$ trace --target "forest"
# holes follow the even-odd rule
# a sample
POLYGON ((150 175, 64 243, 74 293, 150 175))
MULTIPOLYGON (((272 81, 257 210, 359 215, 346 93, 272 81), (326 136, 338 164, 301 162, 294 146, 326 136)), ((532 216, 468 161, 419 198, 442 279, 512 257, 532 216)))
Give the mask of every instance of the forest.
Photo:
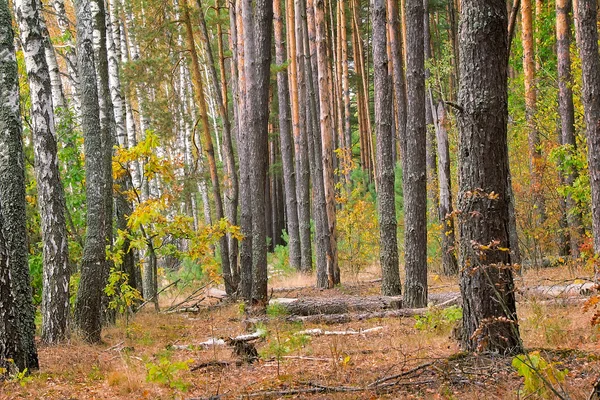
POLYGON ((600 69, 598 1, 583 0, 0 0, 0 400, 7 399, 405 399, 600 399, 600 69))

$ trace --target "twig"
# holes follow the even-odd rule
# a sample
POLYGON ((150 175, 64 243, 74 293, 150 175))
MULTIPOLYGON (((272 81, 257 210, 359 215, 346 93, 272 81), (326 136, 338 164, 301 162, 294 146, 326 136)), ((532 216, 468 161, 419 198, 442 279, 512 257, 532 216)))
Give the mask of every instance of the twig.
POLYGON ((390 380, 397 379, 401 377, 407 376, 418 371, 428 367, 432 365, 433 363, 434 362, 429 362, 420 365, 407 371, 394 375, 382 378, 379 379, 368 385, 367 387, 373 387, 381 385, 381 384, 390 380))
POLYGON ((136 314, 139 310, 140 310, 147 304, 152 301, 156 298, 167 289, 174 285, 175 285, 181 281, 181 279, 176 280, 160 290, 160 291, 155 294, 150 298, 145 300, 135 311, 136 314))

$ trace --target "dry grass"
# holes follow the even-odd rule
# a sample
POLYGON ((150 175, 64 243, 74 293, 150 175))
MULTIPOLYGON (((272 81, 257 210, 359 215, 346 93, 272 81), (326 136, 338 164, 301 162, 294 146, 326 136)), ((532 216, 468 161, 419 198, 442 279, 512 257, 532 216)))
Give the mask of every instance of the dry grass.
MULTIPOLYGON (((459 384, 446 377, 453 368, 480 368, 478 358, 468 358, 463 361, 448 361, 448 357, 459 352, 458 344, 449 338, 448 330, 423 331, 415 329, 415 319, 381 319, 349 323, 341 326, 319 327, 330 330, 361 329, 382 326, 383 330, 365 335, 313 337, 305 346, 293 349, 281 363, 278 376, 276 360, 268 355, 269 346, 292 336, 295 331, 317 327, 313 325, 300 326, 283 322, 270 322, 268 339, 258 343, 257 348, 265 357, 253 365, 236 365, 236 358, 228 347, 213 347, 208 349, 174 350, 170 346, 199 343, 213 337, 233 336, 244 333, 243 317, 236 304, 207 308, 196 314, 154 314, 150 307, 134 317, 127 328, 121 323, 105 330, 103 336, 104 344, 92 346, 75 339, 65 345, 54 347, 40 346, 41 370, 32 375, 33 380, 22 386, 15 382, 4 383, 0 388, 0 399, 178 399, 201 398, 224 393, 223 399, 243 398, 244 394, 264 390, 297 387, 310 382, 335 386, 365 386, 379 378, 406 370, 425 362, 438 360, 433 367, 415 379, 431 376, 434 383, 399 388, 391 393, 367 392, 315 394, 309 397, 316 399, 416 398, 473 399, 495 399, 514 398, 522 381, 510 367, 510 358, 493 361, 493 373, 485 372, 459 384), (147 363, 159 364, 162 359, 171 364, 192 359, 191 366, 214 360, 230 362, 230 366, 203 368, 195 371, 177 370, 172 373, 171 380, 187 385, 186 391, 155 382, 147 382, 147 363)), ((575 349, 581 353, 569 351, 546 353, 548 358, 562 360, 569 369, 567 388, 572 399, 586 398, 592 383, 600 373, 598 332, 589 326, 590 315, 583 314, 579 306, 546 305, 531 301, 519 303, 520 329, 526 348, 575 349)), ((313 278, 304 274, 276 282, 273 286, 283 288, 300 288, 276 295, 289 297, 300 295, 376 294, 379 290, 378 283, 361 283, 345 285, 332 291, 321 291, 306 287, 312 285, 313 278)), ((584 275, 582 271, 548 270, 526 272, 518 284, 527 284, 547 279, 559 280, 584 275)), ((459 290, 453 279, 431 275, 431 291, 444 292, 459 290)), ((308 398, 308 394, 299 394, 292 398, 308 398)), ((373 280, 373 275, 365 275, 366 280, 373 280)))

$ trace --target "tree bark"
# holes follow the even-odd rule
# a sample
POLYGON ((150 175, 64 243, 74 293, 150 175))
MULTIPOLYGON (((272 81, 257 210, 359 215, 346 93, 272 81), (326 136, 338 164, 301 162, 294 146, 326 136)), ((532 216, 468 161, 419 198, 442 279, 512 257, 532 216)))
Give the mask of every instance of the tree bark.
POLYGON ((507 10, 505 1, 482 2, 475 0, 462 0, 460 41, 461 45, 459 104, 461 108, 458 119, 460 133, 459 164, 459 214, 461 218, 459 233, 461 247, 460 256, 460 284, 463 303, 463 347, 469 351, 486 351, 515 354, 523 350, 519 334, 509 248, 511 244, 508 235, 508 175, 507 122, 508 118, 507 93, 508 48, 507 43, 507 10))
POLYGON ((46 58, 40 7, 41 3, 36 0, 20 0, 15 2, 18 25, 23 48, 30 91, 36 177, 39 201, 43 248, 42 340, 47 343, 58 343, 68 337, 69 302, 69 279, 70 275, 68 251, 68 242, 65 218, 65 201, 58 163, 54 112, 52 100, 52 85, 46 58))
MULTIPOLYGON (((225 165, 226 175, 224 179, 226 197, 225 208, 225 216, 232 225, 237 225, 237 211, 239 194, 238 191, 238 178, 236 168, 235 157, 232 139, 230 119, 227 111, 226 90, 219 90, 219 82, 205 19, 203 13, 201 0, 197 0, 198 6, 200 13, 199 22, 201 39, 204 45, 207 63, 207 72, 211 82, 216 98, 218 113, 222 121, 223 129, 223 149, 225 153, 225 165)), ((233 273, 237 268, 237 262, 238 244, 237 240, 228 235, 227 240, 229 244, 228 261, 230 265, 229 269, 233 273)), ((225 78, 222 73, 221 80, 221 84, 226 86, 225 78)), ((232 286, 236 286, 235 279, 232 278, 232 286)), ((222 71, 225 65, 221 65, 222 71)))
POLYGON ((3 367, 7 364, 6 360, 12 359, 19 371, 38 369, 38 359, 35 341, 34 309, 32 299, 28 261, 25 188, 25 163, 23 151, 21 118, 19 104, 19 92, 18 69, 16 60, 11 16, 7 1, 1 0, 0 5, 0 79, 0 302, 0 363, 3 367))
POLYGON ((105 224, 106 204, 104 194, 105 183, 104 164, 104 155, 102 142, 98 93, 92 36, 92 18, 89 0, 77 0, 75 4, 77 23, 77 60, 79 79, 79 96, 81 100, 81 124, 84 136, 86 183, 87 211, 87 218, 86 237, 81 269, 81 276, 75 310, 75 320, 76 324, 83 334, 85 340, 93 343, 101 341, 101 307, 102 291, 105 285, 104 272, 106 265, 106 237, 105 224))
POLYGON ((542 162, 541 158, 540 141, 537 125, 535 120, 537 111, 537 93, 535 71, 533 29, 531 0, 522 0, 521 12, 522 28, 523 61, 525 92, 526 116, 528 131, 528 138, 531 184, 531 188, 536 218, 534 222, 534 227, 539 226, 545 220, 545 207, 543 197, 540 167, 542 162))
MULTIPOLYGON (((289 262, 291 267, 297 270, 301 270, 301 254, 297 196, 296 189, 296 175, 294 165, 294 151, 290 128, 290 114, 288 77, 286 71, 282 70, 277 73, 278 102, 279 106, 279 133, 285 190, 288 240, 289 256, 289 262)), ((282 66, 287 61, 283 30, 283 17, 280 0, 274 0, 274 32, 276 59, 277 65, 282 66)), ((289 68, 296 68, 295 61, 293 66, 290 62, 289 68)), ((293 26, 288 25, 288 30, 292 30, 293 26)))
POLYGON ((308 147, 308 130, 309 124, 306 118, 306 109, 307 97, 304 55, 304 34, 302 16, 304 12, 302 8, 304 3, 300 0, 295 0, 292 7, 292 0, 288 0, 288 18, 290 50, 290 72, 289 77, 291 89, 292 115, 292 131, 293 129, 296 169, 296 184, 298 203, 298 211, 301 252, 301 271, 308 272, 312 270, 312 247, 310 215, 310 171, 308 147))
POLYGON ((271 32, 273 13, 273 3, 269 0, 243 0, 242 14, 244 29, 245 76, 246 86, 246 126, 248 138, 250 166, 252 173, 250 177, 250 185, 252 197, 252 213, 256 218, 252 218, 252 234, 253 238, 252 257, 252 302, 260 306, 266 305, 267 299, 267 251, 265 219, 260 217, 265 215, 265 189, 269 110, 268 106, 269 94, 269 81, 271 54, 271 32))
POLYGON ((451 170, 449 148, 447 126, 448 123, 444 103, 440 101, 437 107, 437 125, 436 134, 437 138, 438 168, 439 204, 439 220, 441 224, 442 259, 443 271, 445 275, 456 275, 459 271, 456 258, 454 221, 452 200, 451 181, 451 170))
POLYGON ((586 133, 588 148, 588 166, 590 177, 592 213, 592 223, 595 253, 600 255, 600 60, 598 56, 597 2, 592 0, 577 0, 577 16, 576 23, 578 35, 578 45, 582 68, 583 90, 583 99, 586 127, 586 133))
MULTIPOLYGON (((206 99, 204 93, 204 86, 201 74, 200 67, 188 5, 186 0, 182 0, 182 10, 188 47, 190 52, 191 60, 194 94, 201 120, 203 148, 206 153, 210 175, 211 179, 216 218, 217 222, 221 220, 224 216, 219 177, 214 152, 213 144, 208 117, 206 99)), ((227 237, 223 235, 219 242, 223 279, 225 283, 226 292, 231 296, 235 291, 235 284, 232 279, 229 257, 229 249, 227 237)))
MULTIPOLYGON (((556 7, 557 56, 558 66, 559 104, 560 126, 561 131, 560 138, 560 145, 570 145, 567 151, 574 154, 577 150, 575 138, 575 122, 572 83, 570 48, 571 40, 571 23, 570 18, 571 0, 556 0, 556 7)), ((568 194, 565 199, 568 229, 568 236, 570 240, 570 253, 573 259, 579 258, 579 249, 582 232, 581 216, 576 210, 576 201, 568 194)), ((577 171, 563 171, 564 185, 572 186, 577 176, 577 171)))
POLYGON ((400 21, 401 17, 396 0, 388 0, 388 24, 392 62, 393 66, 394 106, 395 110, 396 135, 399 146, 398 155, 402 158, 402 162, 404 162, 406 151, 406 121, 407 117, 406 112, 406 91, 404 67, 404 58, 402 48, 403 39, 402 38, 402 30, 400 27, 400 21))
POLYGON ((395 296, 400 295, 401 289, 397 235, 397 224, 395 204, 395 180, 393 148, 395 144, 392 127, 393 122, 392 111, 392 80, 388 70, 386 15, 386 0, 374 0, 372 10, 373 42, 375 113, 375 121, 377 141, 377 169, 378 177, 376 181, 378 188, 377 193, 379 221, 380 247, 380 260, 382 272, 382 294, 388 296, 395 296))
POLYGON ((328 237, 327 274, 330 288, 341 281, 337 255, 335 187, 334 174, 334 122, 332 106, 330 95, 332 84, 331 66, 329 60, 327 41, 326 14, 324 0, 315 0, 314 5, 317 58, 320 124, 324 186, 326 205, 328 237))
POLYGON ((411 308, 423 307, 427 306, 427 237, 427 226, 426 147, 425 100, 424 57, 423 44, 424 40, 423 13, 423 0, 406 0, 407 36, 407 74, 406 78, 408 98, 405 163, 404 178, 405 250, 405 264, 406 276, 404 296, 406 305, 411 308))

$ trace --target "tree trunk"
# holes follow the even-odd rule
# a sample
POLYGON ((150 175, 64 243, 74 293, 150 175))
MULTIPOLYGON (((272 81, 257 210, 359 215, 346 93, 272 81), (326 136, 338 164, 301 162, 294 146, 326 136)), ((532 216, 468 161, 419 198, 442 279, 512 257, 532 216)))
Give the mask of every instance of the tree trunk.
POLYGON ((250 184, 252 199, 252 214, 257 217, 252 219, 252 234, 253 238, 252 257, 252 303, 262 306, 267 304, 267 251, 265 219, 260 217, 265 215, 265 189, 269 110, 268 106, 269 94, 269 81, 271 54, 271 32, 273 13, 273 3, 269 0, 243 0, 242 14, 244 29, 244 40, 246 95, 246 127, 248 138, 250 167, 252 172, 250 178, 250 184))
POLYGON ((586 133, 588 148, 588 166, 590 177, 592 213, 592 222, 595 254, 600 254, 600 60, 598 56, 597 2, 590 0, 577 0, 577 16, 576 23, 578 35, 578 45, 582 68, 583 90, 583 99, 586 127, 586 133))
MULTIPOLYGON (((223 147, 225 154, 225 165, 226 175, 224 178, 226 198, 225 207, 225 212, 227 220, 233 225, 237 225, 238 189, 238 180, 235 161, 235 157, 232 139, 231 126, 227 110, 226 85, 224 72, 222 72, 221 80, 221 84, 226 86, 224 90, 219 90, 219 83, 205 20, 202 8, 201 0, 197 0, 198 5, 200 12, 199 20, 201 39, 204 45, 207 63, 207 72, 211 82, 216 98, 218 113, 222 121, 223 129, 223 147)), ((229 244, 229 268, 232 273, 237 269, 237 261, 238 243, 236 239, 228 235, 227 240, 229 244)), ((231 285, 235 288, 236 283, 234 278, 231 285)), ((224 63, 221 67, 223 71, 224 63)))
MULTIPOLYGON (((343 122, 344 140, 347 153, 347 157, 352 158, 353 145, 352 141, 351 112, 350 90, 349 77, 348 54, 347 24, 346 15, 346 2, 338 2, 339 12, 340 37, 341 55, 341 61, 342 69, 341 73, 343 102, 343 122)), ((346 175, 347 184, 350 185, 350 171, 348 171, 346 175)))
MULTIPOLYGON (((575 124, 570 53, 571 35, 570 11, 571 5, 571 0, 556 0, 556 7, 557 56, 558 66, 559 102, 560 127, 561 131, 560 138, 560 145, 569 145, 568 152, 575 153, 577 149, 575 138, 575 124)), ((576 211, 576 201, 568 194, 565 199, 568 229, 568 236, 570 240, 570 248, 571 256, 575 259, 579 257, 579 248, 582 235, 581 215, 576 211)), ((564 185, 572 186, 577 176, 578 171, 563 171, 564 185)))
POLYGON ((373 2, 372 15, 373 39, 374 81, 375 107, 375 121, 377 141, 377 167, 378 177, 376 181, 378 188, 377 193, 379 221, 380 245, 380 260, 382 272, 382 294, 388 296, 399 296, 401 292, 397 235, 397 222, 395 204, 395 175, 394 171, 395 163, 393 154, 394 140, 392 126, 393 122, 392 111, 392 80, 388 70, 386 15, 386 0, 377 0, 373 2))
POLYGON ((106 204, 104 194, 105 183, 104 164, 105 160, 103 152, 98 97, 98 92, 92 38, 92 18, 89 0, 77 0, 75 4, 77 21, 77 58, 79 81, 79 96, 81 100, 81 124, 84 136, 86 183, 87 211, 87 218, 86 237, 81 269, 81 276, 75 310, 75 318, 76 324, 83 334, 85 340, 94 343, 101 341, 101 302, 105 279, 106 259, 105 255, 107 242, 105 233, 106 215, 106 204))
POLYGON ((0 193, 0 363, 4 368, 8 359, 12 359, 20 371, 38 369, 37 351, 34 339, 35 335, 34 310, 32 299, 28 261, 26 218, 25 165, 22 141, 22 130, 19 103, 19 87, 17 62, 15 56, 14 40, 11 17, 7 2, 3 0, 0 3, 0 25, 4 27, 0 33, 0 193))
POLYGON ((400 27, 400 21, 401 17, 396 0, 388 0, 388 16, 389 20, 388 24, 393 70, 394 102, 396 130, 396 135, 399 146, 398 154, 404 162, 406 151, 405 145, 406 133, 406 91, 404 69, 404 60, 402 48, 403 39, 402 38, 402 30, 400 27))
POLYGON ((300 0, 288 0, 287 4, 289 45, 290 49, 290 66, 289 79, 291 88, 292 122, 292 128, 294 139, 296 174, 296 183, 298 207, 299 230, 301 249, 301 271, 309 273, 312 269, 312 248, 310 214, 310 171, 308 149, 308 123, 306 119, 306 110, 307 96, 305 71, 304 66, 304 34, 302 16, 305 11, 301 10, 304 3, 300 0))
POLYGON ((447 126, 447 118, 444 103, 440 101, 437 107, 437 127, 436 131, 437 137, 438 167, 439 199, 439 220, 441 224, 442 259, 443 271, 445 275, 456 275, 459 270, 456 258, 455 243, 455 235, 451 184, 451 170, 449 148, 447 126))
POLYGON ((324 188, 328 226, 327 225, 329 243, 328 247, 327 272, 330 287, 340 282, 340 274, 337 253, 336 212, 334 170, 334 114, 330 97, 332 82, 330 59, 328 54, 326 20, 324 0, 315 0, 314 4, 315 18, 318 73, 318 79, 320 123, 324 188))
POLYGON ((535 119, 537 110, 537 91, 535 79, 535 69, 532 13, 532 0, 522 0, 521 12, 522 28, 523 61, 525 92, 526 118, 528 130, 529 156, 530 164, 531 186, 535 211, 535 215, 534 228, 543 223, 545 216, 540 167, 542 162, 541 158, 540 141, 535 119))
MULTIPOLYGON (((301 255, 297 197, 296 192, 296 175, 294 165, 294 152, 292 139, 290 131, 290 121, 289 92, 288 79, 286 71, 278 71, 277 76, 278 99, 279 109, 279 133, 285 190, 287 225, 289 256, 289 262, 291 267, 298 270, 301 270, 301 255)), ((283 31, 283 17, 280 0, 274 0, 274 32, 276 59, 277 65, 282 65, 287 61, 283 31)), ((289 68, 291 69, 296 67, 294 59, 294 65, 290 64, 289 68)), ((288 30, 293 30, 293 26, 288 25, 288 30)), ((292 11, 288 7, 288 12, 292 11)))
POLYGON ((459 165, 459 213, 461 220, 459 232, 461 248, 460 255, 460 284, 463 301, 463 347, 469 351, 485 351, 515 354, 522 350, 517 320, 508 231, 508 175, 507 122, 508 118, 507 99, 507 75, 508 63, 506 2, 498 0, 486 3, 475 0, 462 0, 460 41, 461 45, 459 104, 461 108, 458 118, 460 132, 459 165))
POLYGON ((407 74, 406 78, 408 99, 405 164, 404 181, 405 247, 405 260, 406 278, 404 295, 406 306, 412 308, 423 307, 427 305, 427 226, 426 147, 425 100, 424 57, 423 44, 424 40, 423 13, 423 0, 406 0, 407 36, 407 74))
MULTIPOLYGON (((435 111, 432 91, 430 85, 426 83, 425 117, 426 131, 426 158, 427 178, 428 200, 431 205, 433 211, 432 216, 439 208, 439 201, 436 188, 437 184, 437 167, 436 132, 434 124, 434 115, 435 111)), ((429 0, 423 0, 424 14, 423 13, 424 33, 424 39, 423 43, 425 64, 429 65, 432 59, 430 25, 429 4, 429 0)), ((429 68, 425 68, 425 80, 428 81, 431 75, 429 68)))
MULTIPOLYGON (((207 110, 207 105, 204 93, 204 86, 201 74, 199 61, 196 48, 187 0, 182 0, 182 10, 186 32, 187 42, 191 57, 192 63, 192 71, 194 94, 201 120, 203 148, 206 153, 211 180, 215 208, 216 222, 219 222, 224 216, 219 177, 214 153, 214 149, 210 129, 207 110)), ((219 242, 220 246, 221 264, 226 291, 230 296, 235 292, 235 285, 232 279, 230 267, 227 236, 222 236, 219 242)))
POLYGON ((322 160, 322 146, 319 125, 317 121, 318 109, 316 98, 311 54, 309 23, 307 15, 312 9, 310 4, 302 2, 301 9, 301 25, 303 29, 304 65, 306 88, 306 126, 308 141, 310 172, 313 189, 313 213, 315 221, 317 282, 317 288, 331 288, 334 284, 333 276, 329 274, 328 265, 328 258, 330 254, 330 248, 329 233, 326 208, 326 200, 324 188, 324 180, 322 160))
POLYGON ((36 178, 38 191, 43 247, 42 340, 47 343, 57 343, 68 338, 69 299, 69 280, 70 276, 68 250, 68 242, 64 212, 66 208, 64 194, 59 172, 54 114, 52 99, 52 85, 45 53, 45 39, 42 35, 40 4, 37 0, 18 0, 15 5, 21 40, 23 48, 30 91, 36 178))

